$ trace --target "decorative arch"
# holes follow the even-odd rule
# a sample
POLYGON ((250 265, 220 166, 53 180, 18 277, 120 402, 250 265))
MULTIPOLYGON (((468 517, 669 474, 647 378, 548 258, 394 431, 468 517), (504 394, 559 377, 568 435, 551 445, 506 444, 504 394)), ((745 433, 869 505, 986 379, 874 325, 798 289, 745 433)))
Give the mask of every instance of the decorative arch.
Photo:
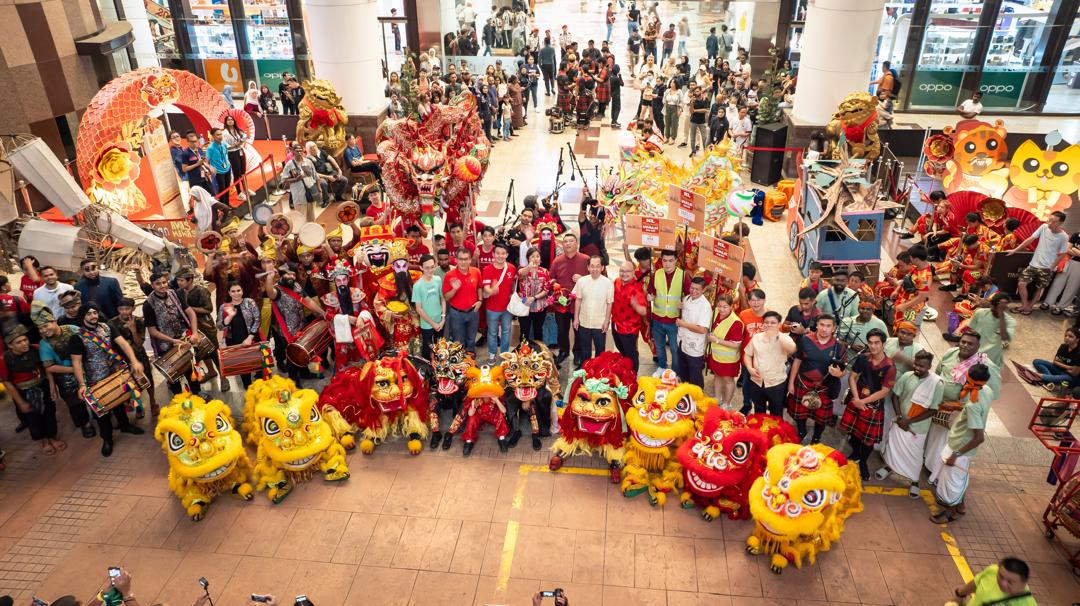
POLYGON ((175 106, 183 111, 197 132, 204 133, 213 127, 220 127, 226 111, 230 109, 221 93, 204 80, 186 71, 161 68, 141 68, 114 79, 99 91, 91 101, 80 122, 76 146, 79 177, 91 200, 125 214, 142 210, 148 204, 135 182, 139 172, 139 152, 148 114, 169 105, 175 106))

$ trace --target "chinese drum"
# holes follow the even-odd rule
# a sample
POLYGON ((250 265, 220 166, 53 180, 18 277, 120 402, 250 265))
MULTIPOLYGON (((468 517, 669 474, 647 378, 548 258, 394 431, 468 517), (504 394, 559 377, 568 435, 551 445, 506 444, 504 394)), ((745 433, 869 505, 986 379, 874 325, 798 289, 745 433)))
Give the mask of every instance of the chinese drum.
POLYGON ((143 391, 150 388, 149 380, 145 376, 133 378, 129 368, 125 367, 106 377, 88 389, 89 394, 86 399, 89 406, 96 416, 101 417, 114 408, 125 404, 133 397, 133 390, 143 391))
POLYGON ((179 380, 189 373, 196 359, 203 358, 209 355, 213 350, 213 345, 205 335, 197 330, 195 334, 194 355, 192 344, 185 341, 172 348, 163 355, 157 357, 151 364, 165 377, 167 382, 173 383, 179 380))
POLYGON ((291 364, 301 367, 306 366, 325 352, 332 342, 332 336, 327 322, 323 320, 315 320, 302 329, 294 341, 287 346, 286 357, 291 364))
POLYGON ((271 348, 268 342, 258 342, 246 345, 241 344, 219 348, 220 372, 222 376, 227 377, 252 374, 263 370, 267 365, 272 366, 274 362, 271 348))

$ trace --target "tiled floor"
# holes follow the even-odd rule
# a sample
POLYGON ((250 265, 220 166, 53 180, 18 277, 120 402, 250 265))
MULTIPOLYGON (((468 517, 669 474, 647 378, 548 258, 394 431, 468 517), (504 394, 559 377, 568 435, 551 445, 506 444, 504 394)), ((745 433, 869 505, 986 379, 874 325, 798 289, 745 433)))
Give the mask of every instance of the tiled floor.
MULTIPOLYGON (((472 458, 463 460, 458 449, 407 456, 401 443, 388 443, 371 456, 348 455, 353 477, 341 484, 310 481, 274 507, 260 494, 252 503, 218 499, 201 523, 190 522, 166 486, 166 461, 151 436, 122 436, 110 460, 97 455, 98 442, 73 436, 62 412, 63 432, 71 447, 58 457, 40 457, 24 435, 13 435, 14 417, 9 404, 0 405, 0 443, 8 452, 8 470, 0 473, 0 594, 11 593, 25 604, 32 594, 51 599, 69 592, 83 598, 98 588, 111 564, 129 568, 142 603, 190 604, 201 592, 196 579, 206 577, 217 605, 243 605, 252 591, 290 598, 304 592, 316 604, 527 605, 536 590, 563 587, 574 605, 746 606, 842 603, 928 605, 944 603, 969 567, 976 570, 1009 553, 1029 560, 1035 573, 1031 585, 1040 605, 1067 605, 1080 600, 1080 586, 1059 549, 1044 539, 1041 516, 1052 490, 1044 481, 1050 457, 1025 429, 1033 404, 1028 391, 1008 375, 1004 396, 993 405, 987 442, 974 465, 967 515, 945 530, 927 521, 928 505, 891 484, 867 487, 864 511, 850 519, 841 541, 809 568, 772 575, 764 558, 748 556, 743 547, 751 522, 706 521, 674 504, 655 510, 641 498, 627 500, 607 481, 599 460, 574 460, 564 474, 546 472, 547 451, 533 452, 525 442, 507 455, 499 455, 490 436, 483 436, 472 458), (959 556, 951 554, 946 538, 954 539, 959 556)), ((501 218, 511 177, 519 206, 524 194, 552 190, 560 148, 570 142, 591 185, 595 165, 604 171, 618 154, 616 134, 606 127, 550 136, 536 113, 514 141, 496 144, 479 206, 480 216, 491 223, 501 218)), ((790 252, 773 242, 786 241, 782 223, 754 227, 750 240, 771 308, 783 310, 794 303, 798 275, 790 252)), ((1061 332, 1056 319, 1023 317, 1009 357, 1044 357, 1061 332)), ((603 3, 558 2, 541 4, 541 30, 571 12, 580 35, 601 38, 603 3)), ((576 215, 581 179, 562 190, 562 213, 568 222, 576 215)), ((660 3, 664 16, 686 14, 697 24, 696 3, 660 3)), ((945 351, 939 328, 928 322, 920 339, 934 352, 945 351)), ((235 389, 222 397, 239 413, 243 396, 235 389)), ((621 261, 619 233, 608 244, 614 261, 621 261)), ((624 108, 636 106, 636 90, 624 90, 624 108)), ((687 151, 674 147, 668 153, 684 161, 687 151)), ((838 445, 842 438, 830 430, 825 438, 838 445)), ((615 40, 626 37, 617 26, 615 40)))

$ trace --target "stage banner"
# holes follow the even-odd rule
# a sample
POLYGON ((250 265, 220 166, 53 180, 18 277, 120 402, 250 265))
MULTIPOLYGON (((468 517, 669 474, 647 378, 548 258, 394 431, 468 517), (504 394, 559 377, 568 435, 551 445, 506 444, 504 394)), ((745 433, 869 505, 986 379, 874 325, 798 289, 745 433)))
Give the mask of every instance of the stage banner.
POLYGON ((708 234, 702 234, 698 251, 698 265, 702 268, 729 279, 736 284, 741 278, 745 252, 743 248, 708 234))
POLYGON ((668 218, 675 220, 678 226, 687 226, 700 232, 705 230, 706 199, 704 195, 692 191, 675 185, 670 185, 668 200, 668 218))
POLYGON ((179 181, 173 161, 165 128, 159 121, 154 129, 146 131, 143 141, 143 148, 144 156, 149 162, 161 209, 161 214, 165 217, 171 219, 179 219, 184 217, 185 211, 183 203, 181 199, 179 181))
POLYGON ((628 245, 645 246, 660 250, 669 249, 674 250, 676 243, 676 234, 677 226, 676 221, 672 219, 628 214, 625 218, 626 240, 628 245))

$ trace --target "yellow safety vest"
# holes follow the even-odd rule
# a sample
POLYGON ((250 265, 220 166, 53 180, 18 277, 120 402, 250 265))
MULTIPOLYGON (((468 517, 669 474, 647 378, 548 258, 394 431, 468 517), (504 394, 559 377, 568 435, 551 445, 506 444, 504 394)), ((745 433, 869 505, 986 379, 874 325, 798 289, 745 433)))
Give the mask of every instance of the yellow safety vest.
POLYGON ((651 307, 653 315, 674 319, 680 317, 679 305, 683 296, 683 270, 676 268, 671 283, 670 292, 663 268, 654 273, 653 279, 654 289, 656 293, 651 307))
MULTIPOLYGON (((713 360, 718 363, 738 363, 740 358, 740 346, 733 347, 727 346, 720 343, 711 343, 710 349, 713 360)), ((724 339, 731 326, 739 319, 736 313, 732 312, 716 326, 711 332, 719 338, 724 339)))

